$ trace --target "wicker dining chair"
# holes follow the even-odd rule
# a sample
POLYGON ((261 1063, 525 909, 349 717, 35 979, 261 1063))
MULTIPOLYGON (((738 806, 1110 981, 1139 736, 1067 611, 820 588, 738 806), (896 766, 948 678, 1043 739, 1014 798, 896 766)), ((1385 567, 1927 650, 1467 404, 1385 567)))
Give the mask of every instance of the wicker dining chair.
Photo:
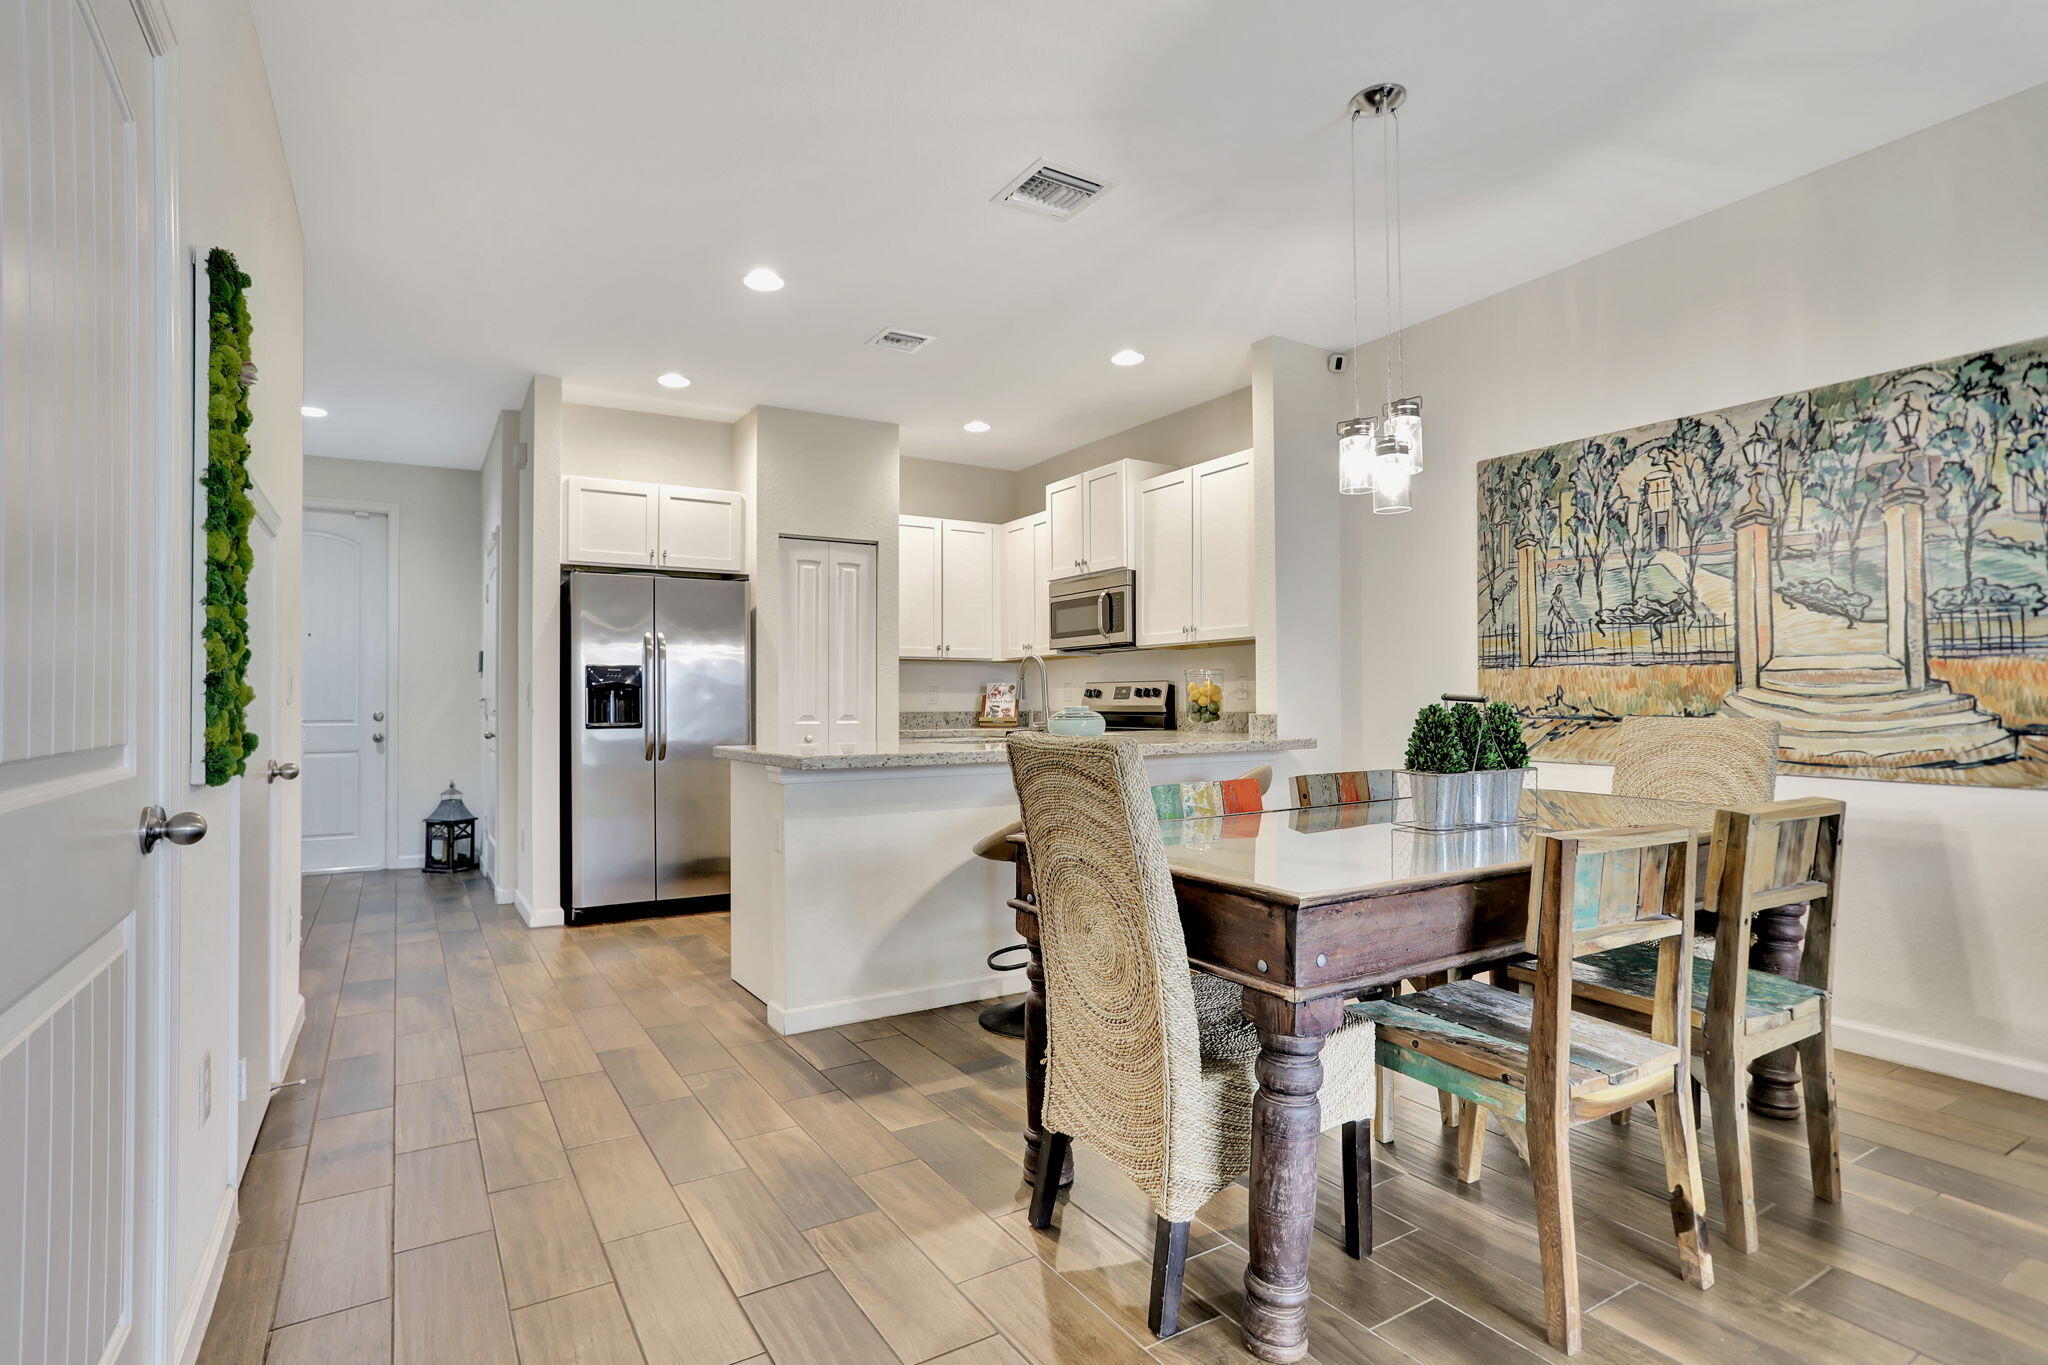
POLYGON ((1732 806, 1773 800, 1777 768, 1779 727, 1775 721, 1720 715, 1706 717, 1630 716, 1619 723, 1611 792, 1615 795, 1691 801, 1720 806, 1732 806))
POLYGON ((1485 1112, 1496 1114, 1526 1146, 1535 1189, 1548 1341, 1567 1355, 1580 1349, 1581 1321, 1572 1202, 1569 1129, 1641 1101, 1651 1101, 1658 1116, 1664 1175, 1684 1279, 1704 1289, 1712 1284, 1694 1114, 1687 1089, 1691 1035, 1684 1012, 1692 977, 1693 834, 1687 827, 1657 826, 1539 833, 1533 837, 1526 941, 1537 962, 1533 998, 1475 980, 1457 981, 1362 1007, 1377 1023, 1379 1064, 1456 1096, 1466 1108, 1461 1135, 1483 1133, 1485 1112), (1577 960, 1618 943, 1639 946, 1651 963, 1645 987, 1651 1010, 1647 1035, 1574 1009, 1573 975, 1577 960))
MULTIPOLYGON (((1189 970, 1177 902, 1140 749, 1127 741, 1013 735, 1008 756, 1022 810, 1037 902, 1048 1037, 1040 1172, 1061 1171, 1073 1139, 1081 1139, 1133 1180, 1152 1201, 1156 1217, 1150 1324, 1161 1338, 1177 1330, 1189 1222, 1206 1203, 1249 1171, 1259 1035, 1242 1013, 1240 986, 1189 970)), ((1370 1153, 1355 1126, 1370 1117, 1374 1078, 1373 1031, 1354 1011, 1325 1041, 1320 1102, 1325 1123, 1344 1123, 1346 1150, 1370 1153)), ((1371 1198, 1364 1179, 1347 1182, 1345 1217, 1347 1250, 1370 1236, 1359 1224, 1371 1198)), ((1035 1229, 1051 1226, 1059 1182, 1041 1177, 1034 1187, 1029 1218, 1035 1229)))

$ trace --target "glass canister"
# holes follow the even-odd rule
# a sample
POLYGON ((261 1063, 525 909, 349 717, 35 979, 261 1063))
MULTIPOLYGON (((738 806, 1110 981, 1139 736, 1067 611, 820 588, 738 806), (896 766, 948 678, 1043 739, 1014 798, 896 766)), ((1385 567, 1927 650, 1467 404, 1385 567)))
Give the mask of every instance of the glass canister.
POLYGON ((1216 668, 1190 668, 1185 671, 1185 720, 1189 727, 1198 732, 1205 732, 1216 726, 1222 718, 1225 681, 1224 669, 1216 668))

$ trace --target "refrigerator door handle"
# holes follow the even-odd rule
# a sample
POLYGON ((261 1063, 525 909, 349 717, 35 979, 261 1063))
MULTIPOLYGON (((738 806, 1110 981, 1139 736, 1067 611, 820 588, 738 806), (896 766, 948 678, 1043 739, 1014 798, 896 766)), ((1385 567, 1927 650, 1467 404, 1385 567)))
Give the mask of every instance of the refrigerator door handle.
POLYGON ((644 757, 646 761, 654 761, 656 744, 654 723, 655 709, 659 702, 659 690, 655 683, 656 672, 654 634, 650 632, 643 635, 643 688, 642 726, 644 735, 644 757))
POLYGON ((667 647, 665 633, 656 632, 655 638, 657 716, 658 720, 658 747, 656 753, 657 761, 665 761, 668 753, 668 729, 666 721, 666 691, 667 647))

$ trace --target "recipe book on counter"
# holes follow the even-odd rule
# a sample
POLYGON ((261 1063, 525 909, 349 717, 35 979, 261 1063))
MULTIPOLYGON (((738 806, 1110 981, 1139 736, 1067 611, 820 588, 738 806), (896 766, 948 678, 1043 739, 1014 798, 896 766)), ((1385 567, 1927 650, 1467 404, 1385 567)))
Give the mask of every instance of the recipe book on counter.
POLYGON ((981 709, 977 724, 988 727, 1014 727, 1018 721, 1018 685, 1014 682, 988 684, 984 690, 981 709))

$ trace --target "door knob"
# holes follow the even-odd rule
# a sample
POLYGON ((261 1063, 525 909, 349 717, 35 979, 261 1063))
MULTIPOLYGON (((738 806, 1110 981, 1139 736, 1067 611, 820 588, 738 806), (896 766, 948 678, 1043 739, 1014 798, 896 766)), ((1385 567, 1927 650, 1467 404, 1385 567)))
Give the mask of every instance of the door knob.
POLYGON ((483 735, 483 739, 490 740, 496 738, 496 731, 486 731, 483 735))
POLYGON ((162 806, 152 805, 144 808, 137 831, 142 854, 148 855, 159 841, 168 840, 179 847, 197 843, 206 835, 208 826, 204 817, 194 812, 183 812, 173 816, 168 816, 162 806))
POLYGON ((385 718, 385 713, 381 711, 375 711, 372 716, 373 722, 382 722, 385 718))
POLYGON ((297 763, 271 760, 268 765, 268 780, 272 782, 280 779, 287 780, 296 780, 300 775, 300 767, 297 763))
POLYGON ((373 732, 371 738, 373 743, 382 743, 386 736, 381 732, 373 732))

